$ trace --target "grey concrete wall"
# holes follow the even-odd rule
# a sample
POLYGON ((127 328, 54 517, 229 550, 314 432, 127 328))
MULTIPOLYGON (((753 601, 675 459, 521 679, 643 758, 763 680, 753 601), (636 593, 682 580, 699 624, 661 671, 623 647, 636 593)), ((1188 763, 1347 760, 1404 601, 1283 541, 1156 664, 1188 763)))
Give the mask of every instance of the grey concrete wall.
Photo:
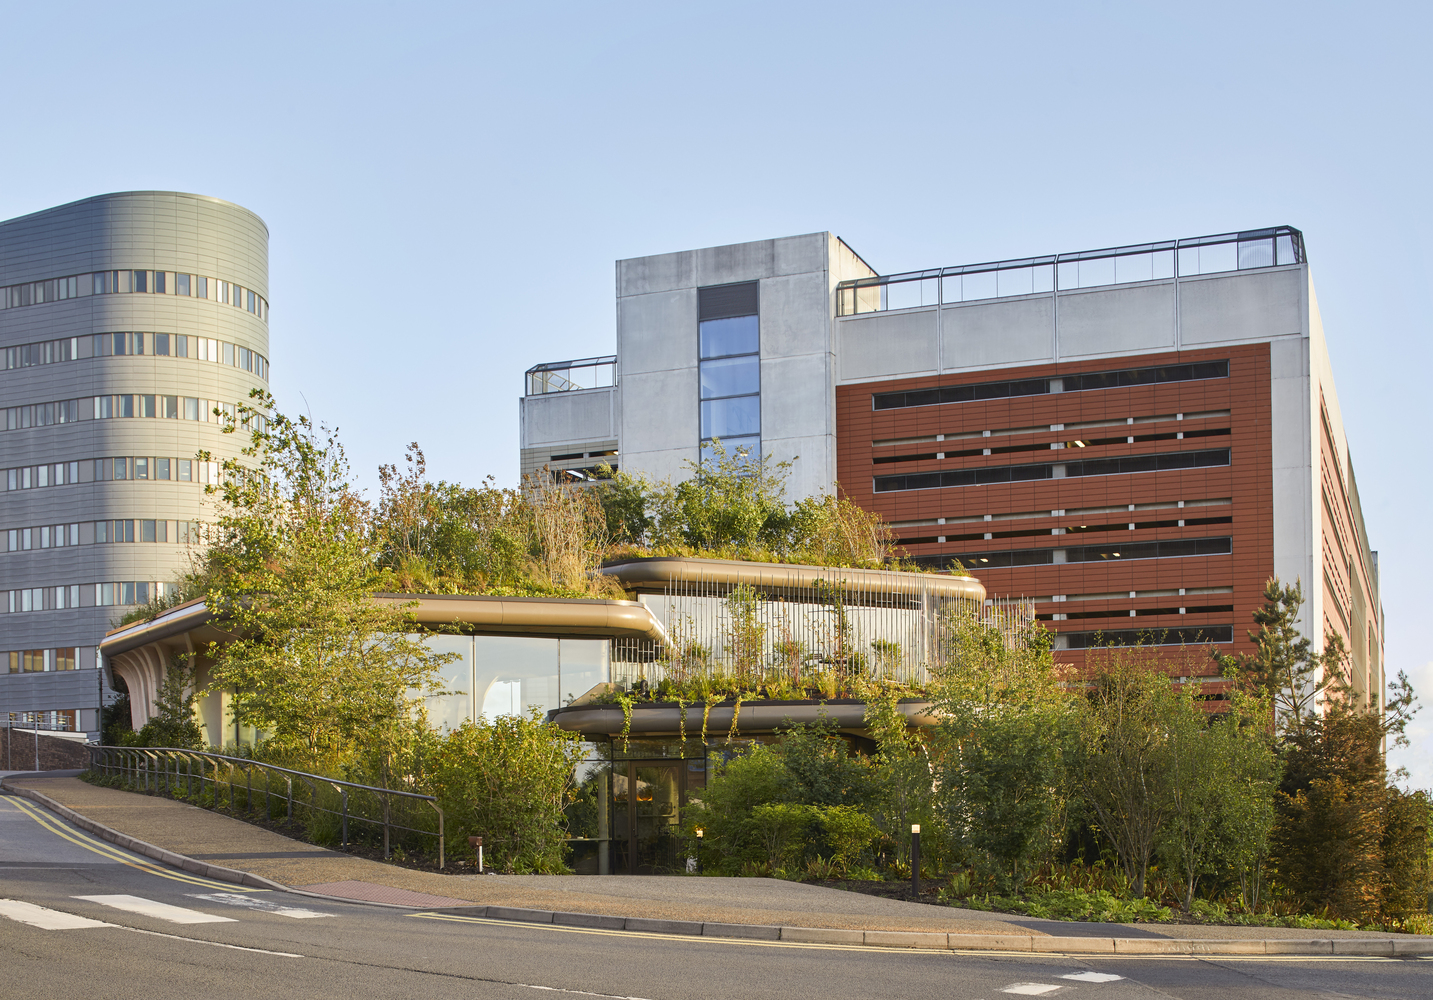
MULTIPOLYGON (((176 193, 142 192, 102 196, 0 223, 0 286, 103 269, 163 269, 231 281, 267 296, 267 228, 254 213, 218 199, 176 193)), ((270 357, 268 323, 233 305, 169 294, 119 293, 0 310, 0 347, 111 332, 170 333, 227 341, 270 357)), ((148 355, 93 357, 0 372, 0 408, 111 394, 178 395, 236 404, 267 383, 250 373, 218 362, 148 355)), ((220 460, 237 456, 244 435, 222 435, 219 423, 136 417, 90 420, 0 432, 0 468, 121 456, 192 458, 203 448, 220 460)), ((213 520, 213 508, 197 482, 124 480, 0 492, 0 530, 110 519, 213 520)), ((188 566, 189 550, 172 538, 169 542, 101 544, 0 553, 0 590, 86 584, 118 581, 171 581, 188 566)), ((0 651, 69 646, 92 648, 127 608, 110 606, 0 615, 0 651)), ((4 712, 95 707, 98 674, 92 670, 0 676, 0 719, 4 712)))
POLYGON ((617 349, 622 402, 619 430, 621 468, 659 478, 684 478, 699 457, 700 428, 697 371, 697 288, 751 280, 760 282, 762 447, 777 460, 794 463, 789 488, 794 497, 828 491, 834 478, 834 350, 830 336, 836 282, 870 272, 842 243, 826 232, 619 261, 617 265, 617 349))

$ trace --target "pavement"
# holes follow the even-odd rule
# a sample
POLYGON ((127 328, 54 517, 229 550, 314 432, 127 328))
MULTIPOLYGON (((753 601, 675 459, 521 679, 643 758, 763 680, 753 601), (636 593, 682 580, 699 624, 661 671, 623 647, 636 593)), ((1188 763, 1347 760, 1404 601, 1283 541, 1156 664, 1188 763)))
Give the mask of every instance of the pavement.
POLYGON ((1101 954, 1280 954, 1433 955, 1433 937, 1362 932, 1216 926, 1060 922, 895 900, 775 879, 686 876, 547 876, 447 874, 407 869, 306 844, 228 816, 166 798, 90 785, 75 776, 48 774, 13 775, 0 780, 5 791, 29 797, 99 837, 173 866, 217 880, 337 899, 422 909, 446 909, 473 917, 623 930, 831 943, 983 950, 1101 954))

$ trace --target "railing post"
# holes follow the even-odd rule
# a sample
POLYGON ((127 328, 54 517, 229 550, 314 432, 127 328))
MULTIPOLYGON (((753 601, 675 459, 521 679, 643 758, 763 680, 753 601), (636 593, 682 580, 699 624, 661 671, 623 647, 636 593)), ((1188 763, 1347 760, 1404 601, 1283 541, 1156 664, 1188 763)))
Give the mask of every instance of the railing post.
POLYGON ((288 822, 292 823, 293 815, 293 801, 292 776, 286 774, 285 777, 287 788, 287 818, 288 822))
POLYGON ((231 813, 235 812, 234 791, 234 766, 232 762, 228 763, 228 781, 229 801, 231 813))
POLYGON ((390 798, 385 791, 382 796, 383 800, 383 839, 384 859, 390 858, 390 829, 389 825, 390 815, 390 798))
POLYGON ((246 763, 244 767, 246 775, 246 811, 251 813, 255 811, 254 806, 254 799, 252 789, 252 768, 246 763))
POLYGON ((439 865, 440 870, 444 868, 445 864, 445 842, 444 815, 441 809, 436 802, 430 803, 438 814, 439 865))
POLYGON ((341 825, 341 846, 345 847, 348 846, 348 795, 346 787, 340 787, 341 799, 342 818, 341 825))

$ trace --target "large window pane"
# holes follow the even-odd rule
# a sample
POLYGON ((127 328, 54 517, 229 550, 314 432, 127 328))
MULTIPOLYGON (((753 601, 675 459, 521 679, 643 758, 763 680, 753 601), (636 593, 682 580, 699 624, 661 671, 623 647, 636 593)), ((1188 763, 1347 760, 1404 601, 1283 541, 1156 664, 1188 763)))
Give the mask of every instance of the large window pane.
POLYGON ((558 658, 558 639, 497 636, 477 636, 475 640, 476 656, 473 688, 475 700, 482 714, 491 719, 500 714, 525 714, 529 708, 535 706, 544 712, 559 707, 558 658))
POLYGON ((757 316, 749 316, 706 321, 699 324, 700 353, 702 358, 755 353, 759 350, 759 325, 757 316))
POLYGON ((468 636, 432 635, 426 637, 414 635, 409 637, 422 641, 431 652, 442 654, 456 653, 459 657, 441 666, 438 673, 438 680, 446 694, 433 697, 422 692, 430 725, 437 729, 454 729, 471 718, 474 701, 473 654, 473 638, 468 636))
POLYGON ((758 434, 760 430, 760 409, 758 395, 701 402, 701 435, 704 439, 715 437, 724 438, 758 434))
POLYGON ((717 397, 751 394, 759 392, 759 359, 755 354, 742 357, 703 361, 700 365, 701 398, 706 399, 717 397))
POLYGON ((608 640, 560 639, 559 643, 560 659, 560 702, 564 705, 585 694, 597 685, 610 681, 609 644, 608 640))

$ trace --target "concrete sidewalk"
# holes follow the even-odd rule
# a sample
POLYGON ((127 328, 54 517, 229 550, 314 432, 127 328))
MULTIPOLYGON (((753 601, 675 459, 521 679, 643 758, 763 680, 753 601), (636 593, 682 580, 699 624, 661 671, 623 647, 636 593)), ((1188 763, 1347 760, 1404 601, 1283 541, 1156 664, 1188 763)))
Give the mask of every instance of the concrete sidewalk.
POLYGON ((633 930, 893 946, 1107 954, 1433 954, 1433 938, 1365 932, 1150 924, 1096 924, 1041 920, 894 900, 774 879, 687 877, 452 875, 406 869, 305 844, 239 820, 170 799, 90 785, 72 776, 29 776, 5 778, 3 788, 60 808, 55 811, 99 836, 171 864, 224 880, 353 900, 429 909, 461 907, 464 915, 633 930))

